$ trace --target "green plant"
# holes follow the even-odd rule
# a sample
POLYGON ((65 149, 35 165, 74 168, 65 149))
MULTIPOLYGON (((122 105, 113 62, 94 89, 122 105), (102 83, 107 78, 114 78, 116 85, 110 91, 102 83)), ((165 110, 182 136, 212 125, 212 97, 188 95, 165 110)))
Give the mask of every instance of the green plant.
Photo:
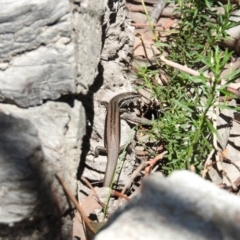
MULTIPOLYGON (((226 50, 221 50, 217 43, 229 39, 225 31, 236 24, 229 20, 233 7, 230 3, 223 5, 214 1, 206 0, 190 0, 182 1, 176 1, 178 12, 180 19, 179 24, 175 32, 169 36, 168 44, 162 43, 158 38, 155 43, 161 53, 163 53, 163 46, 165 51, 169 53, 167 58, 172 61, 189 67, 199 72, 198 76, 194 76, 175 68, 162 64, 160 60, 157 61, 158 69, 154 71, 147 68, 140 68, 138 74, 144 81, 144 87, 151 90, 153 97, 157 98, 160 104, 160 108, 162 113, 162 117, 152 121, 152 130, 148 133, 150 142, 163 143, 168 152, 168 162, 163 168, 167 174, 177 169, 187 169, 193 164, 198 172, 202 169, 203 164, 212 148, 212 140, 213 134, 218 135, 209 117, 209 113, 219 106, 218 99, 220 92, 223 93, 227 85, 236 78, 240 71, 233 73, 226 77, 227 83, 221 87, 221 74, 226 63, 228 63, 233 53, 226 50), (153 79, 158 76, 160 70, 165 72, 168 80, 167 85, 163 86, 153 84, 153 79), (213 7, 220 6, 224 9, 224 14, 217 14, 213 7), (203 74, 207 70, 212 73, 212 78, 203 74)), ((221 108, 228 107, 222 103, 221 108)))

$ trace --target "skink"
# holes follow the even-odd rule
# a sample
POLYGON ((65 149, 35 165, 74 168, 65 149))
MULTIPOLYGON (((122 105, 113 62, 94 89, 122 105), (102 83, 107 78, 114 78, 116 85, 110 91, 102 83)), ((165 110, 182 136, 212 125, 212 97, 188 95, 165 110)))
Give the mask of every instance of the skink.
POLYGON ((119 110, 121 107, 137 100, 140 96, 139 94, 131 92, 126 92, 128 93, 123 93, 116 96, 112 98, 108 104, 107 111, 107 113, 105 123, 105 129, 104 144, 107 150, 107 163, 105 175, 104 182, 103 186, 108 187, 110 186, 113 179, 118 159, 120 146, 120 135, 121 131, 120 126, 120 114, 119 110))

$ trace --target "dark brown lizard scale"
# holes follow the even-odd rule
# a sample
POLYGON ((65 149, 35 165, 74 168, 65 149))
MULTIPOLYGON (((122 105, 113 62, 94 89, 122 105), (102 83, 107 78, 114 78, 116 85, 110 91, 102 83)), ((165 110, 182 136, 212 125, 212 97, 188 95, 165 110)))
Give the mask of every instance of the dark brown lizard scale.
POLYGON ((117 163, 119 154, 120 142, 120 131, 121 133, 120 124, 120 116, 119 109, 123 104, 132 102, 139 98, 140 96, 139 94, 130 92, 126 92, 128 93, 123 93, 116 96, 111 99, 108 105, 107 110, 107 114, 105 122, 105 144, 108 152, 107 157, 108 159, 107 164, 104 181, 104 186, 105 186, 109 187, 112 181, 112 179, 114 175, 117 163))

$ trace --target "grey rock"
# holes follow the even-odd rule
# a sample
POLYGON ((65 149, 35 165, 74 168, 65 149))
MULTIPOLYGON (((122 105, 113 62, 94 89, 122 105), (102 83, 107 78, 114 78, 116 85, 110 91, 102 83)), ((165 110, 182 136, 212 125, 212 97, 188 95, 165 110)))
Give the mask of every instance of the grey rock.
POLYGON ((129 81, 126 76, 126 68, 130 63, 132 59, 132 55, 134 43, 134 27, 131 26, 130 21, 127 21, 127 13, 126 8, 125 1, 117 0, 119 1, 110 0, 105 11, 104 24, 105 33, 104 43, 101 56, 101 63, 104 69, 103 73, 104 83, 104 87, 112 90, 113 91, 119 90, 119 87, 124 86, 126 89, 126 86, 129 81))
POLYGON ((0 51, 0 62, 3 63, 0 73, 0 99, 4 102, 14 103, 22 107, 32 106, 37 105, 42 103, 44 99, 58 99, 62 94, 75 93, 76 88, 74 77, 74 45, 71 40, 71 26, 69 8, 69 2, 66 0, 59 1, 53 0, 35 1, 20 1, 14 2, 6 0, 1 3, 0 16, 0 40, 1 44, 0 51))
MULTIPOLYGON (((7 223, 14 226, 14 228, 8 228, 4 231, 0 225, 0 237, 5 240, 14 239, 19 235, 26 237, 33 234, 41 235, 33 239, 57 239, 57 236, 62 232, 65 240, 70 238, 72 230, 72 222, 69 215, 62 219, 64 225, 59 229, 61 218, 56 213, 56 206, 61 213, 69 210, 70 205, 64 191, 55 178, 55 173, 58 171, 73 192, 77 192, 77 182, 76 177, 79 165, 82 140, 85 130, 85 116, 83 108, 80 102, 75 100, 71 106, 66 103, 56 102, 48 102, 43 105, 26 109, 22 109, 10 104, 1 104, 1 109, 5 114, 12 115, 16 118, 25 119, 29 126, 32 126, 36 133, 31 133, 29 142, 25 143, 25 137, 28 129, 22 128, 22 134, 17 137, 21 132, 14 128, 8 132, 9 138, 13 138, 16 142, 10 142, 9 144, 18 161, 13 164, 7 163, 8 171, 6 171, 6 166, 1 165, 0 172, 4 181, 1 181, 2 191, 1 199, 4 198, 1 202, 1 206, 6 211, 0 211, 0 224, 7 223), (39 163, 43 170, 40 167, 34 172, 28 163, 28 155, 35 164, 39 163), (32 226, 32 232, 22 231, 22 227, 18 228, 18 224, 32 226), (14 148, 14 144, 18 146, 25 145, 23 150, 24 155, 20 155, 14 148), (38 228, 44 228, 44 231, 35 231, 37 224, 41 224, 38 228), (26 181, 28 187, 26 195, 23 185, 26 181), (38 158, 38 150, 42 154, 42 158, 38 158), (10 204, 13 198, 16 205, 10 204), (34 140, 34 134, 38 135, 36 140, 34 140), (8 185, 15 186, 9 189, 8 185), (36 146, 36 141, 40 144, 36 146), (4 178, 7 173, 8 178, 4 178), (5 194, 6 190, 9 194, 5 194), (37 148, 32 150, 33 147, 37 148)), ((6 147, 2 144, 1 146, 4 152, 6 147)))
MULTIPOLYGON (((53 190, 51 186, 52 180, 49 175, 48 165, 43 152, 37 131, 33 124, 28 120, 13 116, 9 114, 0 113, 0 240, 27 239, 31 236, 31 239, 55 239, 56 235, 61 234, 61 229, 59 229, 60 220, 56 213, 56 203, 53 196, 53 190)), ((68 236, 72 227, 70 226, 67 231, 68 236)))
POLYGON ((120 209, 113 214, 106 226, 95 238, 95 240, 122 239, 130 240, 153 239, 170 240, 174 239, 185 240, 191 239, 203 240, 207 239, 211 240, 216 239, 232 240, 240 239, 240 221, 239 216, 240 210, 240 204, 239 197, 232 195, 217 187, 193 173, 186 171, 176 171, 165 179, 159 174, 155 174, 143 182, 141 193, 120 209))
MULTIPOLYGON (((76 192, 77 187, 76 178, 80 157, 80 153, 82 138, 85 133, 85 116, 83 108, 79 101, 75 100, 72 107, 66 103, 54 102, 48 102, 43 105, 26 109, 19 108, 13 105, 7 104, 2 104, 1 109, 4 113, 13 115, 17 117, 29 120, 37 130, 39 139, 44 155, 45 162, 49 176, 53 182, 55 172, 60 172, 63 176, 72 191, 76 192)), ((69 203, 65 202, 63 209, 67 208, 68 204, 69 203)))
POLYGON ((43 100, 50 99, 54 100, 64 95, 74 94, 87 91, 89 86, 93 83, 98 71, 98 64, 100 60, 102 30, 101 19, 104 13, 104 1, 87 0, 80 3, 74 1, 70 2, 67 0, 20 1, 14 2, 7 0, 1 2, 0 15, 0 101, 3 102, 13 103, 22 107, 35 106, 43 103, 43 100))
POLYGON ((102 47, 102 20, 104 16, 104 10, 106 6, 105 4, 106 0, 101 0, 97 1, 93 0, 86 0, 80 1, 73 0, 73 4, 71 4, 71 20, 73 28, 73 32, 72 36, 75 47, 74 51, 75 65, 76 91, 77 93, 82 92, 87 92, 90 85, 92 85, 98 73, 98 65, 99 65, 102 47))
MULTIPOLYGON (((12 223, 20 221, 20 220, 34 217, 36 208, 44 205, 45 203, 40 196, 40 191, 44 176, 43 159, 43 155, 36 128, 27 120, 0 113, 0 190, 0 200, 1 206, 0 219, 0 223, 12 223)), ((45 188, 45 196, 50 194, 45 188)))

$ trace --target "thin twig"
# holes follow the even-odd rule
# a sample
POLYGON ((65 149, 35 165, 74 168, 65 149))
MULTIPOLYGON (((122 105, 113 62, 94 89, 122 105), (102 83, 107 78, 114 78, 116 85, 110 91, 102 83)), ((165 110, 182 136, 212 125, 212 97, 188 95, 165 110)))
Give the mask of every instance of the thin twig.
POLYGON ((165 151, 164 152, 158 155, 154 158, 148 161, 148 162, 146 163, 150 165, 145 169, 145 176, 148 176, 150 173, 153 167, 156 163, 158 161, 163 159, 164 155, 168 153, 169 152, 165 151))
POLYGON ((213 155, 213 154, 215 151, 215 149, 212 149, 207 158, 205 162, 203 171, 202 172, 202 177, 205 178, 208 171, 209 171, 209 167, 213 165, 211 162, 212 162, 211 159, 213 155))
POLYGON ((81 179, 92 191, 93 193, 97 195, 97 194, 95 190, 92 186, 90 182, 84 177, 82 175, 81 179))
MULTIPOLYGON (((140 165, 138 167, 132 174, 130 178, 128 180, 121 192, 121 193, 123 196, 125 192, 130 185, 134 179, 146 165, 146 161, 142 161, 140 165)), ((118 208, 121 202, 121 196, 118 200, 117 205, 118 208)))
POLYGON ((57 173, 56 172, 56 177, 59 181, 65 191, 67 195, 73 203, 76 208, 79 212, 82 217, 82 218, 84 221, 84 222, 92 233, 96 234, 96 232, 92 227, 90 223, 91 222, 89 218, 87 217, 85 213, 81 207, 78 203, 76 199, 69 188, 66 183, 61 176, 57 173))
POLYGON ((112 190, 112 195, 117 197, 126 199, 128 201, 131 199, 120 192, 116 191, 117 190, 112 190))
POLYGON ((94 195, 97 199, 97 202, 102 206, 100 207, 105 207, 105 204, 100 200, 96 191, 92 186, 90 182, 84 177, 82 175, 81 179, 84 183, 85 181, 85 183, 92 191, 94 195))
MULTIPOLYGON (((184 66, 175 62, 168 60, 162 55, 160 56, 160 60, 169 66, 173 67, 182 71, 190 74, 194 76, 200 76, 200 73, 199 72, 187 67, 188 66, 184 66)), ((206 77, 210 79, 210 76, 206 75, 203 75, 206 77)))
MULTIPOLYGON (((143 27, 147 26, 151 27, 149 23, 131 23, 132 26, 139 27, 143 27)), ((156 26, 162 27, 162 24, 153 24, 154 27, 158 27, 156 26)))
POLYGON ((234 182, 232 182, 232 181, 224 170, 221 163, 222 162, 224 157, 222 153, 218 152, 220 153, 216 154, 217 166, 219 171, 221 172, 222 176, 226 178, 231 185, 235 192, 238 189, 234 182))
POLYGON ((148 61, 150 65, 153 65, 149 57, 148 56, 145 44, 144 43, 143 38, 141 34, 136 34, 137 38, 138 36, 141 42, 141 44, 143 48, 145 56, 148 61))
POLYGON ((240 183, 240 177, 238 177, 234 182, 234 183, 237 187, 240 183))
POLYGON ((223 157, 224 159, 224 161, 226 161, 235 166, 238 170, 239 172, 240 170, 240 166, 239 166, 231 160, 229 158, 223 157))

